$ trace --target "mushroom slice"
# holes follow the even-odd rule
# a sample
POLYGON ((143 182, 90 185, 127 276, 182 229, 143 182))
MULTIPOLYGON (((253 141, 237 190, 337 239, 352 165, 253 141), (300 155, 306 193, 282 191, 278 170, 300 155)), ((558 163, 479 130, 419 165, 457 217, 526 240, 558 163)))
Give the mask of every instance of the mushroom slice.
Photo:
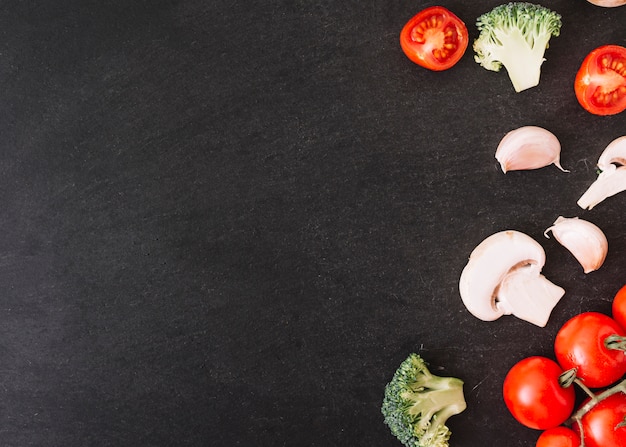
POLYGON ((598 169, 601 171, 597 178, 577 202, 580 207, 584 209, 590 209, 607 198, 626 190, 626 136, 622 136, 612 141, 605 149, 601 155, 597 164, 598 169))
POLYGON ((602 230, 594 224, 585 220, 576 217, 572 218, 567 218, 559 216, 551 227, 544 232, 545 237, 549 237, 547 233, 551 231, 557 241, 572 253, 572 254, 582 266, 585 274, 596 270, 601 267, 608 253, 608 242, 606 237, 602 230))
POLYGON ((514 230, 506 230, 494 234, 488 237, 473 250, 465 267, 462 272, 459 283, 460 295, 469 312, 483 321, 492 321, 509 314, 541 327, 545 326, 553 309, 565 293, 564 289, 552 283, 540 273, 545 263, 545 252, 540 244, 524 233, 514 230))

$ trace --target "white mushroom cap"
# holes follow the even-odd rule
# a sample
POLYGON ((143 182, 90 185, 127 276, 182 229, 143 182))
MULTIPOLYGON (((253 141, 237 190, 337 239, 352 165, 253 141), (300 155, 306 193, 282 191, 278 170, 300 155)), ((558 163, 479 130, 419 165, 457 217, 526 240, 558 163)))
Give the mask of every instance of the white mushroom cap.
POLYGON ((540 274, 545 262, 545 253, 541 245, 526 234, 513 230, 507 230, 489 236, 474 249, 460 277, 459 288, 462 300, 469 311, 478 318, 485 321, 493 321, 506 314, 512 314, 521 319, 542 327, 546 325, 551 311, 565 293, 563 289, 555 285, 540 274))

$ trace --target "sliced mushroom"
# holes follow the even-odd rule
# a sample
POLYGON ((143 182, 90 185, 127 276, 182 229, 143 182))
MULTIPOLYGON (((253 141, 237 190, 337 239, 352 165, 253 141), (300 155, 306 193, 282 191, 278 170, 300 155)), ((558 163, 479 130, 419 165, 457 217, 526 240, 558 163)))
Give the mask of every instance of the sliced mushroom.
POLYGON ((590 209, 607 198, 626 190, 626 136, 622 136, 612 141, 605 149, 598 160, 597 167, 601 171, 597 178, 580 198, 577 203, 582 209, 590 209))
POLYGON ((565 293, 564 289, 552 283, 541 274, 545 261, 545 252, 540 244, 524 233, 514 230, 507 230, 490 235, 472 251, 467 264, 462 272, 459 283, 460 295, 469 312, 483 321, 492 321, 509 314, 541 327, 545 326, 553 309, 565 293))

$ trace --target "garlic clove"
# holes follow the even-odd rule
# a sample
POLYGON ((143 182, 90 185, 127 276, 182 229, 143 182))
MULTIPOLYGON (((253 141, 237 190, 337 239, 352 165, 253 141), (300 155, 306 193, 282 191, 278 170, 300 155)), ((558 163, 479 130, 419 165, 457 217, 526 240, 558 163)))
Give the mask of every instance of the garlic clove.
POLYGON ((626 0, 587 0, 588 2, 597 6, 604 7, 616 7, 626 5, 626 0))
POLYGON ((583 267, 584 273, 589 273, 600 268, 604 262, 608 252, 608 241, 601 229, 591 222, 576 217, 572 218, 567 218, 559 216, 551 227, 549 227, 543 234, 548 237, 548 232, 552 232, 555 239, 569 251, 583 267))
POLYGON ((567 172, 560 164, 560 158, 561 146, 559 141, 554 134, 543 128, 536 126, 524 126, 507 133, 502 139, 497 147, 495 157, 499 162, 503 172, 518 170, 530 170, 544 167, 553 164, 563 171, 567 172))
POLYGON ((601 172, 596 179, 585 192, 577 202, 580 207, 584 209, 590 209, 607 198, 626 190, 626 136, 622 136, 612 141, 605 149, 599 158, 597 166, 601 172))

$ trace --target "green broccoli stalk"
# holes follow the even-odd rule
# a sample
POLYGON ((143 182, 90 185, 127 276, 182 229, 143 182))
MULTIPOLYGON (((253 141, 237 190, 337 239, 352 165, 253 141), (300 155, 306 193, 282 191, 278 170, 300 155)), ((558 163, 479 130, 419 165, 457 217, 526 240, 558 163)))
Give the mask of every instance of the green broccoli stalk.
POLYGON ((392 433, 407 447, 447 447, 451 432, 445 424, 448 418, 465 410, 466 404, 463 392, 463 380, 451 377, 441 377, 431 374, 426 365, 425 361, 417 354, 411 354, 407 359, 403 361, 395 373, 392 379, 386 386, 381 410, 384 417, 384 421, 389 427, 392 433))
POLYGON ((544 53, 548 46, 551 36, 559 36, 562 24, 560 15, 542 6, 524 2, 513 2, 495 7, 491 11, 480 16, 477 20, 477 27, 480 33, 473 46, 475 53, 475 61, 488 70, 499 71, 504 64, 516 93, 535 86, 539 83, 541 66, 544 60, 544 53))

